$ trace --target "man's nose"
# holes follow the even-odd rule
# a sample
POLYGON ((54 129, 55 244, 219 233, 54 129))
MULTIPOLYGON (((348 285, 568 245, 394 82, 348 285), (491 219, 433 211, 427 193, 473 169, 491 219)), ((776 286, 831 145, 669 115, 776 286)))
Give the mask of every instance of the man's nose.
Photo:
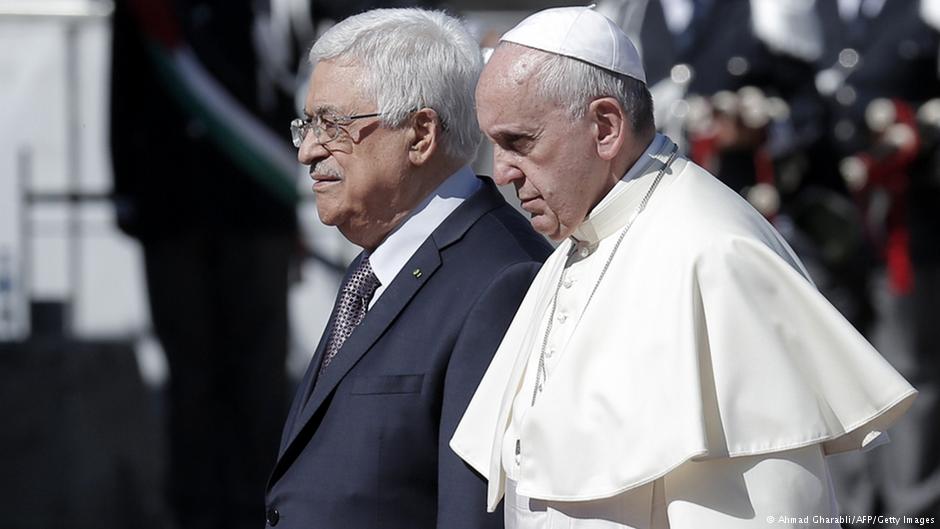
POLYGON ((298 149, 297 156, 298 161, 304 165, 312 165, 330 155, 329 151, 320 143, 316 141, 312 133, 306 135, 298 149))
POLYGON ((523 179, 525 175, 513 162, 510 156, 502 149, 497 146, 494 149, 494 170, 493 179, 499 185, 506 185, 518 180, 523 179))

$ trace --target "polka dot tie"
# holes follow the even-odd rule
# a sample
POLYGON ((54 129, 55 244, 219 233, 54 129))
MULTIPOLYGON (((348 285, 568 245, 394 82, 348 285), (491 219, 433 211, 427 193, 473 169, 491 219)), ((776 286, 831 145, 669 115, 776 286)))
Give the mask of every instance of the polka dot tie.
POLYGON ((340 297, 331 317, 330 337, 320 369, 321 375, 339 351, 344 343, 363 319, 368 310, 369 303, 380 283, 373 272, 368 258, 364 257, 357 268, 342 285, 340 297))

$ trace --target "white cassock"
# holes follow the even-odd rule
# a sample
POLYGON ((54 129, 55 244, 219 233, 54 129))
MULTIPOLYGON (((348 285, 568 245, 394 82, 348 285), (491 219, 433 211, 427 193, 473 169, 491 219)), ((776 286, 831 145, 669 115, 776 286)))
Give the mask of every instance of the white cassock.
POLYGON ((695 164, 679 156, 666 168, 645 209, 638 215, 614 252, 620 236, 675 147, 669 139, 659 134, 638 162, 591 213, 583 225, 552 254, 533 283, 450 443, 455 452, 488 479, 488 508, 493 511, 505 494, 507 529, 551 528, 730 529, 741 527, 806 527, 799 518, 816 516, 814 527, 839 527, 824 455, 870 446, 909 406, 916 392, 816 290, 796 256, 771 225, 736 194, 695 164), (548 377, 532 403, 540 357, 548 377))

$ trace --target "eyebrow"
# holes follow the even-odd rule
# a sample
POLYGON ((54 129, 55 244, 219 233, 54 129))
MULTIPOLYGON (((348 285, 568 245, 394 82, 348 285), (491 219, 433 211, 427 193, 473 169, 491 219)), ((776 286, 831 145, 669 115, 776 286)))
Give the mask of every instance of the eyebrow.
POLYGON ((539 131, 512 127, 500 127, 489 136, 496 140, 500 140, 533 139, 539 136, 539 131))
POLYGON ((315 116, 325 114, 323 113, 341 114, 338 108, 333 105, 327 104, 318 106, 314 109, 312 113, 305 108, 303 112, 305 116, 311 118, 315 116))

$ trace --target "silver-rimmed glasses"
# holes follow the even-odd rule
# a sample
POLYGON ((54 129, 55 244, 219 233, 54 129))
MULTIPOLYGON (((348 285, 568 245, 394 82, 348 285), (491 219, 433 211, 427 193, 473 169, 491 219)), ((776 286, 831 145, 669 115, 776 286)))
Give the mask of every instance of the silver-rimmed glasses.
POLYGON ((328 114, 323 114, 310 118, 295 118, 290 125, 293 145, 299 149, 309 131, 314 131, 316 143, 325 144, 334 141, 346 132, 344 127, 358 119, 381 116, 380 112, 347 116, 328 114))

